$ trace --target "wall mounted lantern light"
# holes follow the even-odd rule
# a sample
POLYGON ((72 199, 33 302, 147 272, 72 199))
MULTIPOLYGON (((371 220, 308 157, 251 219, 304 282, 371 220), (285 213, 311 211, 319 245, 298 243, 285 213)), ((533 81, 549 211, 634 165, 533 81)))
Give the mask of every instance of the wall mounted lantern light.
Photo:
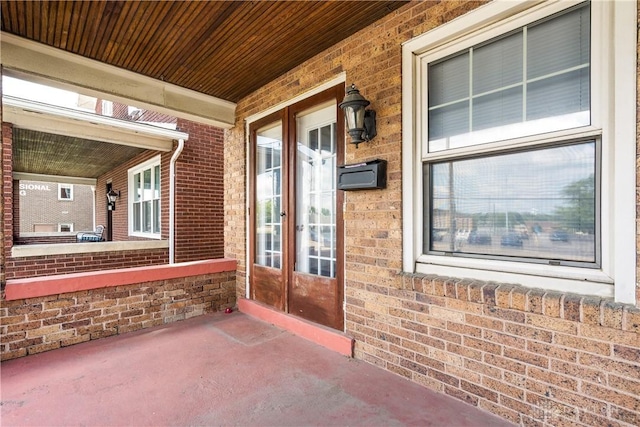
POLYGON ((357 149, 359 143, 372 140, 376 135, 376 112, 373 110, 368 110, 364 109, 371 103, 362 96, 354 84, 348 89, 344 99, 338 106, 343 109, 346 123, 347 131, 351 137, 351 142, 355 144, 357 149))
POLYGON ((114 211, 116 207, 116 201, 120 196, 120 191, 115 192, 112 188, 110 191, 106 193, 107 201, 108 199, 107 209, 110 211, 114 211))

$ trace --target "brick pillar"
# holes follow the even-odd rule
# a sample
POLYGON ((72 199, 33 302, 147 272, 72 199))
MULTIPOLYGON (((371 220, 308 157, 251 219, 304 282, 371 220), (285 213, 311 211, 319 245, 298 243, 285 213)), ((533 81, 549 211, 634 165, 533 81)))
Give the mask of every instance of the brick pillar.
POLYGON ((13 189, 12 166, 12 125, 9 123, 2 123, 2 138, 1 159, 2 181, 2 206, 0 212, 0 226, 2 230, 2 241, 1 239, 2 248, 0 255, 0 284, 4 285, 6 273, 5 269, 6 261, 13 245, 13 189))

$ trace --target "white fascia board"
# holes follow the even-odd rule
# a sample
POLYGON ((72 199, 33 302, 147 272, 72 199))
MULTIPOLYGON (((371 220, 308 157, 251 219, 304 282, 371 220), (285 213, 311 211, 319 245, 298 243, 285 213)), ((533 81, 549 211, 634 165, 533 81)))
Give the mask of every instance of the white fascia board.
POLYGON ((188 140, 188 133, 113 118, 51 105, 5 96, 3 100, 3 121, 12 123, 14 127, 117 144, 162 151, 172 151, 173 140, 188 140))
POLYGON ((193 121, 227 129, 234 127, 236 103, 224 100, 109 65, 7 33, 0 32, 1 60, 4 74, 68 90, 72 90, 87 95, 124 103, 193 121))
POLYGON ((13 179, 16 180, 27 181, 50 182, 63 183, 67 184, 88 185, 96 185, 98 179, 92 178, 86 178, 65 176, 51 175, 30 173, 20 172, 13 172, 13 179))

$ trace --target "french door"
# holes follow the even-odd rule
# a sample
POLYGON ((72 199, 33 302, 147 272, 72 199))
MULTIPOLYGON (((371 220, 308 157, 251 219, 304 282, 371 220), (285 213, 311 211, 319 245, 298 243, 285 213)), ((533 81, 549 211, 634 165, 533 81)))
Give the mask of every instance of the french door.
POLYGON ((344 268, 342 212, 342 192, 336 190, 336 167, 344 161, 344 119, 338 105, 344 94, 344 86, 337 86, 259 120, 250 126, 251 142, 250 195, 250 297, 283 311, 339 330, 343 330, 343 274, 344 268))

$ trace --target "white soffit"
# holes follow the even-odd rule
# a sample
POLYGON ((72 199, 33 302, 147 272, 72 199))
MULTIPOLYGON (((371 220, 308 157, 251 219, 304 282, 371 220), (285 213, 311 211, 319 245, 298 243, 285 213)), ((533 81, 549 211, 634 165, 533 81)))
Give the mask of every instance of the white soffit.
POLYGON ((236 104, 119 68, 9 34, 1 31, 0 49, 3 72, 7 75, 82 93, 87 95, 124 103, 193 121, 227 129, 234 126, 236 104))
POLYGON ((49 133, 136 147, 146 149, 163 151, 167 152, 172 150, 174 140, 182 139, 187 141, 188 133, 132 122, 56 106, 5 96, 3 100, 3 121, 12 123, 14 127, 49 133))

